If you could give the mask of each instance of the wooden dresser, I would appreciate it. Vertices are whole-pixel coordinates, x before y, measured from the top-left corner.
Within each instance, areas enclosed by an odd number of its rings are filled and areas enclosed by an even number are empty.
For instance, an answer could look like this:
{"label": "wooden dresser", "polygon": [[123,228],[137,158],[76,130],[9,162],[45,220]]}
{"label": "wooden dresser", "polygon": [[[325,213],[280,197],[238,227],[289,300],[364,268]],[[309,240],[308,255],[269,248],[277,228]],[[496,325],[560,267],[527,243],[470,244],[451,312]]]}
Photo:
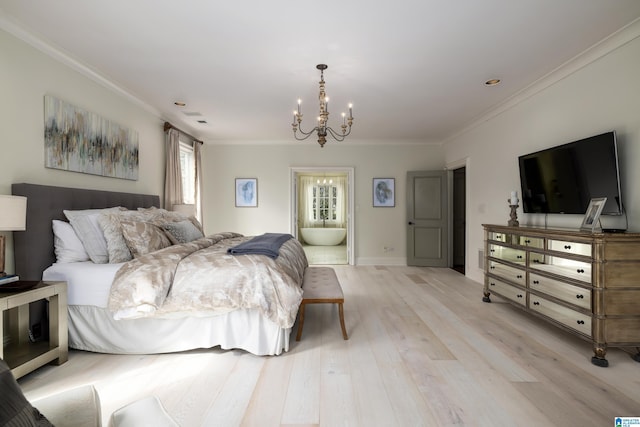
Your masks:
{"label": "wooden dresser", "polygon": [[[621,347],[640,347],[640,233],[589,233],[576,230],[541,228],[523,226],[517,227],[485,224],[485,276],[483,301],[490,302],[490,295],[495,294],[538,317],[592,342],[595,354],[592,358],[592,363],[599,366],[609,366],[605,357],[608,346]],[[632,357],[640,363],[640,351]]]}

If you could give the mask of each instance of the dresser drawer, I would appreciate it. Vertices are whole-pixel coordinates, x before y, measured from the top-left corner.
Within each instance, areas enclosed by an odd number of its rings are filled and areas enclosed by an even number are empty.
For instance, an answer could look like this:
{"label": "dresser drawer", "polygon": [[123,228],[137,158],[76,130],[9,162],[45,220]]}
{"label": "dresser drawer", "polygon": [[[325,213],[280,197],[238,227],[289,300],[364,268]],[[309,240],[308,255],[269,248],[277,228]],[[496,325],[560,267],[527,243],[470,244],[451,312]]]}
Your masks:
{"label": "dresser drawer", "polygon": [[516,263],[524,264],[526,260],[526,253],[524,250],[514,249],[509,247],[505,247],[500,245],[490,244],[489,247],[489,256]]}
{"label": "dresser drawer", "polygon": [[526,274],[525,270],[520,269],[513,267],[494,261],[490,261],[489,266],[489,271],[490,273],[501,277],[526,287]]}
{"label": "dresser drawer", "polygon": [[557,280],[552,279],[542,276],[536,274],[530,273],[529,280],[529,289],[547,294],[571,304],[575,305],[587,310],[591,311],[591,290],[576,286]]}
{"label": "dresser drawer", "polygon": [[591,258],[592,254],[592,248],[591,244],[587,243],[582,243],[572,242],[560,240],[550,239],[548,242],[548,249],[569,254],[586,256]]}
{"label": "dresser drawer", "polygon": [[500,232],[492,232],[488,233],[488,238],[491,240],[502,242],[507,242],[507,234]]}
{"label": "dresser drawer", "polygon": [[552,256],[547,256],[546,259],[532,262],[529,264],[532,270],[536,270],[554,274],[582,282],[590,285],[592,282],[592,267],[590,263],[578,261]]}
{"label": "dresser drawer", "polygon": [[519,239],[519,245],[524,246],[532,248],[540,248],[540,249],[544,248],[544,239],[542,238],[526,236],[520,236]]}
{"label": "dresser drawer", "polygon": [[588,336],[591,337],[591,316],[580,313],[558,304],[532,294],[530,294],[530,303],[529,308],[532,310],[542,314],[557,321],[570,328]]}
{"label": "dresser drawer", "polygon": [[491,293],[495,293],[498,295],[513,301],[526,307],[526,291],[524,290],[500,281],[492,277],[488,277],[488,288]]}

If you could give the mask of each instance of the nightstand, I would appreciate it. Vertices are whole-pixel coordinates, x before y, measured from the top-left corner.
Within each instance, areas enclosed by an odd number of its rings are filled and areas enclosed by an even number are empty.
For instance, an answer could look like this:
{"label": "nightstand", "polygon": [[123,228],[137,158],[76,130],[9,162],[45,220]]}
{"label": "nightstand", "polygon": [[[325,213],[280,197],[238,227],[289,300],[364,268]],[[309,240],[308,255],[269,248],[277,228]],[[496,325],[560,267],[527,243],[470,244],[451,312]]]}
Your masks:
{"label": "nightstand", "polygon": [[[0,347],[0,355],[8,364],[16,379],[50,362],[61,364],[68,360],[68,338],[67,287],[66,282],[54,281],[38,281],[34,282],[18,281],[10,284],[16,291],[0,292],[0,331],[2,331],[3,343]],[[33,342],[29,339],[29,304],[47,298],[49,302],[49,340]],[[8,312],[8,328],[4,329],[5,312]],[[5,337],[9,338],[8,344],[4,347]]]}

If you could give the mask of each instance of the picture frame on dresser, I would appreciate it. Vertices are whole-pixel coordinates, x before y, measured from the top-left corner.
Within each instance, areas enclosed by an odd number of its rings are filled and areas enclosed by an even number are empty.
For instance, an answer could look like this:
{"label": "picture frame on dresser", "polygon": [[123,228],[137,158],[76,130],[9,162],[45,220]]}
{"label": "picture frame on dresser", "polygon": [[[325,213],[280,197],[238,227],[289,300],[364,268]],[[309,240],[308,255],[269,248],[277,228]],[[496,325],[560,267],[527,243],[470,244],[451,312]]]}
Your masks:
{"label": "picture frame on dresser", "polygon": [[599,223],[599,218],[606,203],[607,197],[602,197],[600,198],[592,198],[586,211],[580,228],[581,231],[591,231],[591,232],[602,229]]}

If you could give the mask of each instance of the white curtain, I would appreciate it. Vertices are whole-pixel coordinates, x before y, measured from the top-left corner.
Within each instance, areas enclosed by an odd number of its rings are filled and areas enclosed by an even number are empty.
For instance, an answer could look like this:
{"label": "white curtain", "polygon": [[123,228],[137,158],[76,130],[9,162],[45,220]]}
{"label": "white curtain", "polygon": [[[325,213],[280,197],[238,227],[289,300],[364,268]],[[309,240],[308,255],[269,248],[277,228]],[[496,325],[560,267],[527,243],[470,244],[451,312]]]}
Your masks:
{"label": "white curtain", "polygon": [[341,228],[346,228],[347,220],[346,200],[347,188],[347,178],[344,176],[340,176],[333,178],[337,188],[336,215],[336,227]]}
{"label": "white curtain", "polygon": [[305,228],[314,226],[315,224],[313,217],[313,190],[315,179],[311,176],[301,176],[299,182],[299,207],[298,211],[299,215],[299,226]]}
{"label": "white curtain", "polygon": [[165,140],[166,163],[165,170],[164,209],[171,210],[174,204],[183,204],[182,181],[180,162],[179,133],[175,128],[171,128],[166,131]]}
{"label": "white curtain", "polygon": [[201,202],[203,181],[202,178],[202,170],[201,151],[202,143],[198,141],[194,141],[193,144],[194,161],[195,169],[195,203],[196,217],[200,223],[204,226],[203,221],[202,204]]}

